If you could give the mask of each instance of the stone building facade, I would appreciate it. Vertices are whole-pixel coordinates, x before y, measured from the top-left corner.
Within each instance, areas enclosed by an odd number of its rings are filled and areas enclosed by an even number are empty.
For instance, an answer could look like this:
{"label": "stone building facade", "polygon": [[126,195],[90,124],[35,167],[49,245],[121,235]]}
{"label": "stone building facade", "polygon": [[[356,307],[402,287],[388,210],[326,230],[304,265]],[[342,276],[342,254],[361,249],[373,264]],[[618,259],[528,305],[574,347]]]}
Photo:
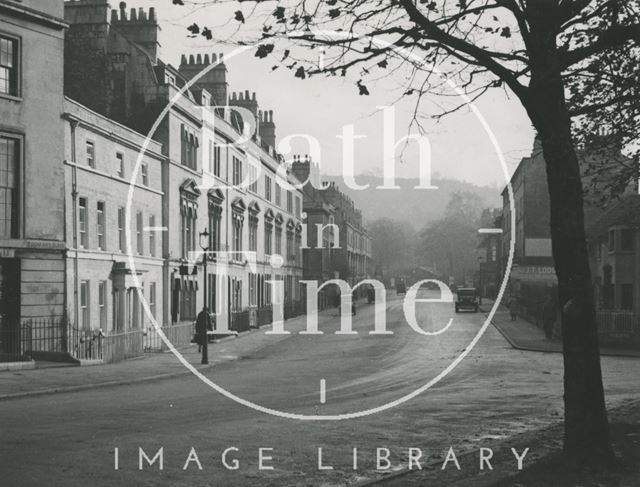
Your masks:
{"label": "stone building facade", "polygon": [[[316,165],[311,160],[298,158],[292,165],[292,170],[297,179],[302,182],[307,182],[304,186],[304,201],[303,205],[307,224],[307,246],[304,250],[304,271],[305,279],[317,280],[321,282],[331,278],[343,279],[353,286],[362,280],[372,276],[371,239],[363,223],[361,210],[355,207],[353,200],[343,193],[335,183],[320,183]],[[319,241],[317,232],[318,224],[324,229]],[[358,288],[358,295],[362,292],[362,288]]]}
{"label": "stone building facade", "polygon": [[[204,285],[207,284],[206,304],[215,315],[218,327],[242,327],[262,321],[274,300],[282,300],[288,316],[300,312],[302,267],[300,246],[302,234],[302,192],[294,187],[295,179],[285,171],[276,172],[282,161],[275,151],[275,127],[272,111],[260,112],[255,94],[239,93],[229,94],[223,55],[185,55],[177,69],[159,59],[158,26],[154,9],[127,11],[124,2],[110,12],[107,0],[74,0],[65,3],[65,18],[70,24],[66,45],[65,83],[67,95],[93,111],[142,134],[148,134],[156,142],[163,159],[159,191],[161,198],[161,226],[165,229],[161,243],[164,271],[156,306],[162,303],[164,324],[191,322],[204,304]],[[257,129],[250,141],[239,142],[243,121],[236,111],[213,108],[228,104],[246,109],[255,117]],[[206,228],[209,234],[208,267],[205,277],[201,237]],[[208,73],[187,89],[185,85],[198,73],[209,68]],[[283,293],[273,293],[270,280],[282,281]],[[184,94],[171,104],[171,100],[184,88]],[[283,256],[282,264],[271,255]]]}
{"label": "stone building facade", "polygon": [[67,99],[64,106],[65,134],[65,193],[67,254],[66,265],[68,308],[68,318],[81,329],[101,329],[105,334],[151,327],[150,319],[143,307],[142,299],[146,299],[150,312],[160,325],[166,322],[163,303],[163,287],[165,268],[162,250],[166,231],[162,232],[163,206],[162,180],[165,163],[161,145],[153,140],[146,144],[144,136],[86,108],[72,100]]}
{"label": "stone building facade", "polygon": [[63,127],[60,118],[63,111],[63,55],[65,23],[63,18],[63,4],[61,0],[43,2],[34,0],[17,1],[1,0],[0,5],[0,356],[21,354],[17,329],[32,320],[57,319],[63,316],[65,304],[64,239],[65,220],[64,199],[64,171],[60,162],[64,156]]}
{"label": "stone building facade", "polygon": [[639,212],[640,208],[640,194],[630,194],[613,203],[601,217],[587,227],[588,248],[597,310],[618,310],[640,312],[640,234],[639,230],[640,224]]}

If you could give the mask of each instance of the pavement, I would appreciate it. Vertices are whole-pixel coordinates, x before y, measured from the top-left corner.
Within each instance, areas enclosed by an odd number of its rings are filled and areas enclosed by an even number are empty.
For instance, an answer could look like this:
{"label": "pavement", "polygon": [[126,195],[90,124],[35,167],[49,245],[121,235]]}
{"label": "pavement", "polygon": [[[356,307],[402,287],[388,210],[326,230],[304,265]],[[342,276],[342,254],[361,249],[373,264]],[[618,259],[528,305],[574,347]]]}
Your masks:
{"label": "pavement", "polygon": [[[159,353],[146,353],[140,357],[114,364],[83,367],[73,365],[48,362],[36,362],[34,366],[27,369],[13,369],[0,371],[0,401],[30,396],[79,391],[174,378],[192,374],[171,351]],[[197,349],[197,345],[189,345],[178,350],[184,359],[198,370],[203,371],[227,362],[236,360],[247,354],[254,353],[267,344],[273,344],[287,336],[271,336],[264,334],[271,329],[271,324],[236,336],[209,343],[209,365],[201,365],[201,354]],[[306,326],[305,315],[285,321],[285,329],[295,334]],[[337,313],[333,308],[319,313],[319,324],[332,319]]]}
{"label": "pavement", "polygon": [[[562,343],[560,338],[556,337],[550,340],[546,338],[543,330],[522,317],[518,317],[514,320],[511,319],[509,311],[505,306],[501,305],[496,312],[492,320],[492,324],[496,327],[513,348],[520,350],[551,353],[562,353]],[[640,357],[640,349],[636,348],[622,348],[606,347],[600,346],[600,352],[602,356],[636,357]],[[483,298],[482,311],[488,313],[494,303],[492,300]]]}

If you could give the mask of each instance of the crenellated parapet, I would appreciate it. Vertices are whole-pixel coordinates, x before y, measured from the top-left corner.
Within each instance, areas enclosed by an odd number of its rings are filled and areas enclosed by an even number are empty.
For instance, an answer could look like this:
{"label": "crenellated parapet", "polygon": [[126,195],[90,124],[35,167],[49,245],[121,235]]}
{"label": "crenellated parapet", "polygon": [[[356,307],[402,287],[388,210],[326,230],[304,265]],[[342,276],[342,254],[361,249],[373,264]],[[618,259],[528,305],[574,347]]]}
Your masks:
{"label": "crenellated parapet", "polygon": [[157,25],[156,11],[154,7],[150,7],[148,11],[141,7],[137,9],[133,8],[129,9],[131,14],[127,15],[127,4],[124,2],[120,2],[119,6],[119,10],[113,9],[111,12],[111,23],[148,23],[153,25]]}

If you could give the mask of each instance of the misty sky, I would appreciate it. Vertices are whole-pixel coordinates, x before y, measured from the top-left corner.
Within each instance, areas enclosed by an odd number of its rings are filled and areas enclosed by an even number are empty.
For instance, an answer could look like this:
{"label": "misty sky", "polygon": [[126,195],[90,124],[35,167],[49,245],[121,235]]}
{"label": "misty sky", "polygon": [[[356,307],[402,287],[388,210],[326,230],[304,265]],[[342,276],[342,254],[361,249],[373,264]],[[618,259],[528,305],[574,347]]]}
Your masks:
{"label": "misty sky", "polygon": [[[360,96],[355,83],[358,79],[357,72],[347,77],[319,77],[303,80],[294,77],[292,72],[284,68],[271,70],[280,57],[261,59],[254,57],[255,48],[226,61],[230,91],[256,91],[261,109],[273,109],[278,139],[288,134],[308,133],[320,141],[322,152],[321,169],[323,173],[340,174],[342,169],[342,143],[337,137],[345,125],[354,124],[356,134],[367,136],[355,142],[356,173],[381,173],[383,161],[382,145],[383,119],[377,106],[396,106],[396,140],[406,135],[416,99],[409,98],[396,102],[402,91],[399,81],[390,78],[367,83],[371,96]],[[438,123],[430,120],[424,125],[432,148],[432,173],[484,185],[504,186],[505,180],[493,147],[475,116],[466,107]],[[162,30],[160,58],[178,68],[181,54],[230,53],[235,46],[208,42],[203,37],[188,38],[187,26],[194,22],[214,28],[217,36],[222,37],[236,29],[237,23],[229,20],[238,8],[248,9],[247,5],[236,2],[196,7],[193,1],[183,7],[171,5],[172,0],[129,0],[126,8],[155,6]],[[533,131],[527,116],[517,100],[508,98],[504,91],[495,88],[475,104],[489,124],[500,145],[511,172],[522,157],[529,154],[533,143]],[[413,144],[401,154],[398,150],[397,177],[417,177],[417,146]],[[294,146],[295,152],[307,153],[303,143]],[[111,5],[117,9],[117,1]]]}

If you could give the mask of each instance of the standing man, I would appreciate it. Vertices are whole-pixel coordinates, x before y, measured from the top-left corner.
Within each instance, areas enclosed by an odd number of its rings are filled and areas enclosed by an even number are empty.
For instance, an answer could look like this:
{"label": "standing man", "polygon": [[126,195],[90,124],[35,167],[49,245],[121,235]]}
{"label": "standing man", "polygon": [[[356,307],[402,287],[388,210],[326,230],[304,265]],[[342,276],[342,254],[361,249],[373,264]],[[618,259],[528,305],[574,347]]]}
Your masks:
{"label": "standing man", "polygon": [[196,321],[196,342],[198,343],[199,347],[198,351],[202,350],[202,364],[208,364],[208,336],[207,332],[213,330],[212,321],[206,306],[205,305],[198,315]]}
{"label": "standing man", "polygon": [[543,326],[545,334],[547,340],[551,340],[553,337],[553,330],[555,322],[557,312],[555,307],[554,302],[551,296],[547,296],[542,310]]}

